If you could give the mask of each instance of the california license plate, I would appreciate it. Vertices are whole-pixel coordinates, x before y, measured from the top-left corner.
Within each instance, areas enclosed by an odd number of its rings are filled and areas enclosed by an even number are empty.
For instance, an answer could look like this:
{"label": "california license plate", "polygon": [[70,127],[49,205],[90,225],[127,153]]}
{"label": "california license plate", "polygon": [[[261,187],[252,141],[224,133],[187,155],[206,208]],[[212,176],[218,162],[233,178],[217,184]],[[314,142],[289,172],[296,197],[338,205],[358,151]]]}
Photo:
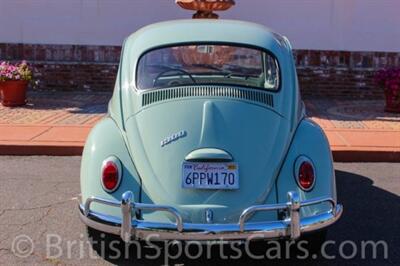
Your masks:
{"label": "california license plate", "polygon": [[239,189],[239,171],[237,163],[223,163],[189,162],[184,162],[182,168],[182,188],[203,189]]}

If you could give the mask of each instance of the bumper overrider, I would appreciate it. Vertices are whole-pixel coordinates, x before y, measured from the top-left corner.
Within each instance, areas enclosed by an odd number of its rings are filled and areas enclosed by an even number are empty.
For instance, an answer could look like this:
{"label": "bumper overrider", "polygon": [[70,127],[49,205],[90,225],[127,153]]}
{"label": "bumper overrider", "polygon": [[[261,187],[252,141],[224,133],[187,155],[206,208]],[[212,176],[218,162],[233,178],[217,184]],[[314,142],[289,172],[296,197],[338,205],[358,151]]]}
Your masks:
{"label": "bumper overrider", "polygon": [[[122,201],[114,201],[93,197],[88,198],[84,205],[80,205],[80,218],[86,225],[100,231],[121,236],[125,242],[129,242],[132,238],[146,240],[150,239],[155,240],[242,240],[256,238],[267,239],[284,238],[297,239],[304,233],[315,231],[326,227],[336,222],[340,217],[343,211],[342,204],[337,204],[334,199],[327,197],[301,201],[298,192],[288,192],[288,202],[280,204],[256,205],[250,207],[244,210],[240,216],[238,223],[234,224],[204,224],[184,223],[182,217],[177,209],[171,206],[150,204],[137,203],[133,201],[133,192],[127,191],[122,196]],[[175,219],[175,223],[167,223],[153,222],[135,219],[135,214],[137,210],[156,211],[161,211],[170,213]],[[287,217],[285,220],[261,222],[246,222],[249,218],[257,212],[270,211],[278,211],[276,210],[286,211]],[[316,215],[300,218],[300,208],[326,202],[331,204],[331,210]],[[103,214],[90,210],[90,205],[94,203],[120,208],[122,213],[122,219],[118,217]]]}

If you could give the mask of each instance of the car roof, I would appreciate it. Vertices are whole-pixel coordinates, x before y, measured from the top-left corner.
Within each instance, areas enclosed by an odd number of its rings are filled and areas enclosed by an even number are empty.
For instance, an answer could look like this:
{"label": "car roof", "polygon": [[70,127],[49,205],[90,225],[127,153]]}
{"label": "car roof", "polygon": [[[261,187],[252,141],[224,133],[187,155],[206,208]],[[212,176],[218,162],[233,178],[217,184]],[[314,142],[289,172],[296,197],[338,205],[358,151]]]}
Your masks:
{"label": "car roof", "polygon": [[251,46],[255,46],[269,50],[276,55],[283,51],[282,47],[287,47],[287,43],[283,37],[264,26],[254,23],[234,20],[196,19],[188,20],[175,20],[157,23],[142,28],[128,37],[125,41],[124,50],[129,52],[131,58],[137,58],[145,52],[151,49],[158,47],[182,43],[214,42],[227,43],[233,43]]}

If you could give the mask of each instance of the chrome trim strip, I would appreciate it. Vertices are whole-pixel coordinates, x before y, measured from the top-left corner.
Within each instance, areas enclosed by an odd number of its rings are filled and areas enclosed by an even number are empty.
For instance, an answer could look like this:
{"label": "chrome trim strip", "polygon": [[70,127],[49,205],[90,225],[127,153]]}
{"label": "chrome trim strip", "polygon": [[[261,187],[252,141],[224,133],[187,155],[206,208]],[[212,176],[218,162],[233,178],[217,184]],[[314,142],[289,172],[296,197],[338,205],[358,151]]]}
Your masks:
{"label": "chrome trim strip", "polygon": [[85,205],[85,214],[87,217],[90,213],[90,207],[91,203],[95,202],[101,204],[108,205],[114,207],[119,207],[120,205],[120,203],[113,201],[104,199],[100,199],[93,196],[92,196],[86,200]]}
{"label": "chrome trim strip", "polygon": [[[138,203],[133,202],[133,193],[128,191],[123,194],[121,202],[116,202],[92,197],[88,198],[84,205],[80,205],[80,218],[87,225],[101,231],[113,234],[120,235],[123,240],[127,242],[133,237],[143,239],[149,236],[155,237],[155,234],[159,240],[215,240],[222,239],[226,240],[239,239],[246,239],[250,237],[272,238],[289,237],[296,240],[303,233],[319,230],[332,224],[338,220],[342,214],[343,210],[342,205],[338,204],[331,198],[318,198],[301,202],[297,192],[288,192],[288,202],[284,204],[260,205],[252,206],[244,210],[241,215],[237,224],[205,224],[183,223],[182,218],[177,209],[169,206]],[[166,223],[154,222],[132,219],[132,214],[134,209],[138,210],[165,211],[171,214],[176,219],[175,223]],[[260,211],[270,211],[283,209],[288,212],[289,217],[283,221],[251,222],[245,223],[250,215]],[[303,207],[321,203],[326,202],[331,203],[332,207],[330,211],[303,218],[300,218],[299,210]],[[103,204],[115,207],[120,207],[122,212],[122,219],[118,217],[106,215],[90,210],[90,204],[93,202]]]}
{"label": "chrome trim strip", "polygon": [[277,204],[275,205],[258,205],[252,206],[244,210],[241,215],[239,219],[239,228],[240,232],[244,232],[245,228],[245,222],[250,215],[256,212],[261,211],[270,211],[282,209],[286,209],[287,208],[287,204]]}
{"label": "chrome trim strip", "polygon": [[168,212],[173,215],[176,220],[176,222],[174,225],[177,231],[181,232],[183,231],[183,221],[181,216],[176,208],[170,206],[162,205],[154,205],[150,204],[136,203],[135,206],[136,209],[144,210],[157,211],[163,211]]}

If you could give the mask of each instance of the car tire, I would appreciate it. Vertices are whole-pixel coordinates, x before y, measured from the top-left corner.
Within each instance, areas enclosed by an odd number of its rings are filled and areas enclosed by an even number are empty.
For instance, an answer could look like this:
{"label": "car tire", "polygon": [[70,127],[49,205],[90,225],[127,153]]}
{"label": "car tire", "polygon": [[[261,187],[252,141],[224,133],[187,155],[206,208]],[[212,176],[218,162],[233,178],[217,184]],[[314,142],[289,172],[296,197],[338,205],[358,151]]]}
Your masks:
{"label": "car tire", "polygon": [[313,232],[303,236],[300,240],[301,241],[307,241],[306,245],[303,246],[308,250],[308,251],[310,255],[317,254],[317,255],[321,253],[321,248],[324,243],[325,243],[327,235],[327,230],[325,229],[326,230],[322,230],[315,232]]}
{"label": "car tire", "polygon": [[[93,228],[87,226],[87,233],[89,241],[94,251],[101,257],[109,261],[118,261],[124,258],[132,256],[132,254],[136,254],[136,245],[129,244],[124,242],[119,236],[106,233],[97,230]],[[127,252],[130,254],[125,254]]]}
{"label": "car tire", "polygon": [[312,260],[318,257],[321,253],[321,248],[326,240],[327,230],[322,230],[315,232],[309,233],[303,236],[299,239],[294,241],[295,240],[284,240],[282,244],[285,250],[286,257],[284,258],[290,260],[297,259]]}

